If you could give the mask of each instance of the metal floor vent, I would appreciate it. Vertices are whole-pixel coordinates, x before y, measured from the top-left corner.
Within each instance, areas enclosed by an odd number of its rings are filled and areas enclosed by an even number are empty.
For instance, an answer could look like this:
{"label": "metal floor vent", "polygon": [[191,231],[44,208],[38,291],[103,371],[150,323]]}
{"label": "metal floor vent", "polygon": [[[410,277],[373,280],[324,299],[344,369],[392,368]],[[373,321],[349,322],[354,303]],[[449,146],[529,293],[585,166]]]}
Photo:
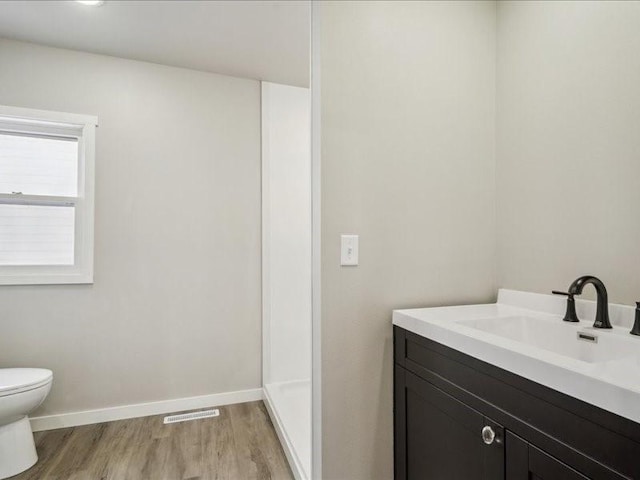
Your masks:
{"label": "metal floor vent", "polygon": [[205,418],[215,417],[219,416],[219,409],[213,409],[211,410],[201,411],[183,414],[168,416],[164,417],[164,424],[168,424],[187,421],[197,420]]}

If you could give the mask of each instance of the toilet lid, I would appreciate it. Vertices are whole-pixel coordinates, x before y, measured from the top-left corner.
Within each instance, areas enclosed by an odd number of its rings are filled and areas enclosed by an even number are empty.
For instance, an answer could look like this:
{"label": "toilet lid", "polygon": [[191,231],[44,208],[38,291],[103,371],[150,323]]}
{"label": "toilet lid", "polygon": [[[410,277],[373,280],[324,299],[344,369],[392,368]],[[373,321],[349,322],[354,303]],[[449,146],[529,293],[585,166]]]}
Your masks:
{"label": "toilet lid", "polygon": [[15,394],[20,392],[34,389],[47,384],[52,380],[53,375],[52,370],[35,368],[0,368],[0,396]]}

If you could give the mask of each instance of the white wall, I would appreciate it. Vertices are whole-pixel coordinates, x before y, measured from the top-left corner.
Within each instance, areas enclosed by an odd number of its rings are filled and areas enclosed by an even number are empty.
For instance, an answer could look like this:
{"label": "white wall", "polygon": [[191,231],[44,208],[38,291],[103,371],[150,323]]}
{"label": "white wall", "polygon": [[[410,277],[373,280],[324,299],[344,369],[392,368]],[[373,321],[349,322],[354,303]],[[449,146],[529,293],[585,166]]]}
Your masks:
{"label": "white wall", "polygon": [[546,293],[554,289],[565,289],[578,275],[593,274],[605,280],[611,301],[630,304],[640,299],[640,277],[637,266],[640,255],[640,134],[640,2],[514,2],[498,2],[498,146],[497,155],[499,284],[504,287]]}
{"label": "white wall", "polygon": [[[322,333],[323,479],[392,479],[392,373],[391,312],[394,308],[491,301],[495,294],[495,27],[495,4],[491,2],[323,2],[320,7],[321,22],[322,276]],[[339,237],[342,232],[360,234],[360,267],[339,267]]]}
{"label": "white wall", "polygon": [[0,366],[38,366],[54,370],[54,388],[39,414],[49,414],[260,387],[260,91],[258,82],[108,57],[0,40],[0,104],[98,115],[96,171],[95,285],[0,287]]}
{"label": "white wall", "polygon": [[262,87],[262,118],[263,230],[263,316],[265,323],[265,351],[268,356],[265,360],[264,383],[310,380],[311,370],[311,221],[310,98],[308,89],[263,82]]}

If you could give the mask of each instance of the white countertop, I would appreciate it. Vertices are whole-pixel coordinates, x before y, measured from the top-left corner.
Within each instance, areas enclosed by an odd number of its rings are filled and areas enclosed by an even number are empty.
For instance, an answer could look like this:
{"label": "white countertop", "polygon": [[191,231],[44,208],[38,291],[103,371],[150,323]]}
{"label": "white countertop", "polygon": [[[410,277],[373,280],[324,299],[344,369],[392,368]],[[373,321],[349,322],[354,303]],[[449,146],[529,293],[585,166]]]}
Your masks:
{"label": "white countertop", "polygon": [[[562,322],[567,298],[500,289],[497,303],[491,304],[397,310],[393,312],[393,324],[419,335],[526,378],[634,421],[640,423],[640,337],[629,335],[635,312],[635,307],[609,304],[610,319],[615,328],[609,330],[592,328],[596,302],[575,300],[580,323]],[[572,358],[556,351],[541,348],[473,328],[461,323],[482,319],[508,319],[523,316],[539,320],[541,330],[552,321],[555,327],[596,334],[601,342],[597,348],[607,348],[608,342],[613,340],[624,347],[625,355],[611,361],[592,363]]]}

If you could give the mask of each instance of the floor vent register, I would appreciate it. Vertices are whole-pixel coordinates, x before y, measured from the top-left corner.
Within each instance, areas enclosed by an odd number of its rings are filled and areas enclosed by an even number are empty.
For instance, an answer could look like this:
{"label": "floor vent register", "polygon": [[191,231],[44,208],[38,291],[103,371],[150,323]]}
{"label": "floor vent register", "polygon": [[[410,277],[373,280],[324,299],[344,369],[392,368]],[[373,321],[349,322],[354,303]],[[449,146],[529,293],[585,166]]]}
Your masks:
{"label": "floor vent register", "polygon": [[197,420],[219,416],[219,409],[213,409],[211,410],[201,411],[183,414],[175,415],[168,416],[164,417],[164,424],[168,424],[188,421]]}

